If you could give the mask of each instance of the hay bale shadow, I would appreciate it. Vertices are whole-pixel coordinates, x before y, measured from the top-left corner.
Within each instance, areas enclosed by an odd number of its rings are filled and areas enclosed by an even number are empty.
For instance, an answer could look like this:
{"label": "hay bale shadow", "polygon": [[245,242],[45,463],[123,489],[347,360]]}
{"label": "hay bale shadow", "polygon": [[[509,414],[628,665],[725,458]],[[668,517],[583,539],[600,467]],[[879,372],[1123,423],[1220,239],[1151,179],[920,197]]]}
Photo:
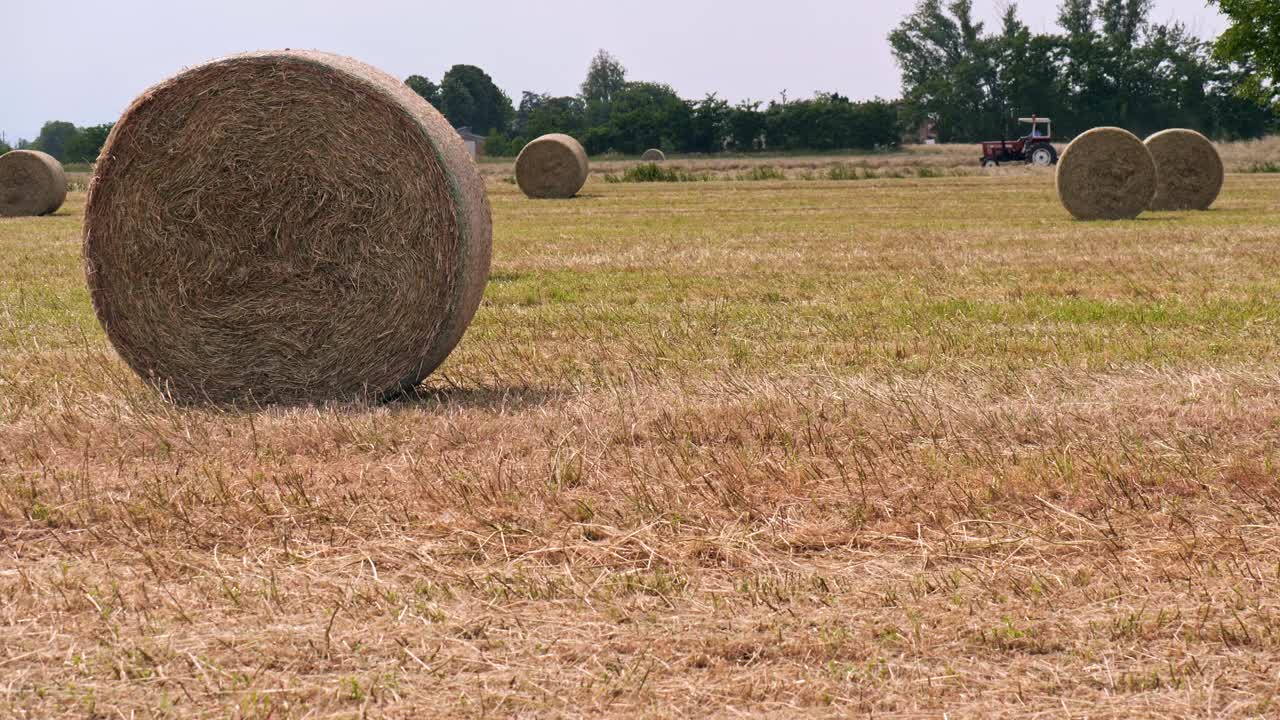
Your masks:
{"label": "hay bale shadow", "polygon": [[492,385],[464,386],[451,383],[447,384],[433,382],[387,398],[386,404],[392,408],[455,409],[470,409],[490,412],[517,411],[538,407],[557,401],[563,397],[563,393],[548,388],[530,385]]}

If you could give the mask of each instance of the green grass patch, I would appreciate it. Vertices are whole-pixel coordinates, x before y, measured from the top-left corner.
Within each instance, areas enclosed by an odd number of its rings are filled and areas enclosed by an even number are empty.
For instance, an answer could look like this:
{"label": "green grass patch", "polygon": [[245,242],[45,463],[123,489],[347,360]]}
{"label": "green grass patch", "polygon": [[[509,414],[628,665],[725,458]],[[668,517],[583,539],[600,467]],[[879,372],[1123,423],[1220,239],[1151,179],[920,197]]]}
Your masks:
{"label": "green grass patch", "polygon": [[621,175],[611,173],[604,176],[605,182],[612,183],[694,182],[706,181],[712,179],[708,174],[685,171],[678,168],[664,167],[655,163],[642,163],[626,169]]}

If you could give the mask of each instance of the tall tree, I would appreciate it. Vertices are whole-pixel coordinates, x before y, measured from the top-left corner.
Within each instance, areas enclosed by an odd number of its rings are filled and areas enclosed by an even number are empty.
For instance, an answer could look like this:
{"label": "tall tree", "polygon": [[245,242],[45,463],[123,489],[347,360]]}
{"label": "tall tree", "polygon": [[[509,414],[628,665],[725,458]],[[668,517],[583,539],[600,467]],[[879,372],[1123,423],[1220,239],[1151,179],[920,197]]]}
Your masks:
{"label": "tall tree", "polygon": [[1153,89],[1150,85],[1154,68],[1150,63],[1152,56],[1142,45],[1147,28],[1147,19],[1153,0],[1098,0],[1096,11],[1101,27],[1100,42],[1094,60],[1098,62],[1106,99],[1094,97],[1102,116],[1114,118],[1125,118],[1141,107],[1141,103],[1150,98]]}
{"label": "tall tree", "polygon": [[1096,59],[1099,49],[1099,36],[1093,0],[1064,0],[1059,11],[1058,22],[1063,31],[1061,39],[1061,78],[1059,87],[1065,110],[1071,117],[1074,123],[1060,122],[1060,128],[1064,130],[1083,130],[1093,125],[1104,124],[1102,118],[1092,110],[1096,99],[1106,94]]}
{"label": "tall tree", "polygon": [[730,135],[729,124],[731,109],[727,101],[721,99],[714,93],[709,93],[700,102],[692,103],[691,131],[688,150],[692,152],[708,153],[717,152],[723,149],[725,139]]}
{"label": "tall tree", "polygon": [[651,147],[682,151],[688,150],[692,124],[692,112],[688,103],[683,100],[666,84],[633,81],[613,97],[611,115],[607,124],[594,127],[585,137],[588,151],[595,152],[614,150],[635,155]]}
{"label": "tall tree", "polygon": [[537,108],[549,99],[550,95],[526,91],[522,91],[521,100],[516,110],[515,118],[513,126],[513,133],[518,136],[525,135],[529,117]]}
{"label": "tall tree", "polygon": [[576,97],[556,97],[525,91],[516,115],[515,128],[516,135],[529,139],[551,133],[561,133],[577,136],[582,135],[586,129],[585,107],[581,99]]}
{"label": "tall tree", "polygon": [[1275,0],[1212,0],[1231,20],[1231,25],[1215,42],[1214,53],[1219,60],[1239,66],[1246,71],[1238,90],[1242,95],[1264,103],[1275,103],[1280,97],[1280,13],[1277,9]]}
{"label": "tall tree", "polygon": [[915,9],[889,36],[892,51],[902,71],[908,121],[916,124],[929,120],[937,120],[941,139],[967,139],[998,132],[1003,126],[1003,112],[995,95],[996,72],[992,59],[994,53],[990,40],[982,36],[983,24],[972,19],[972,4],[970,0],[953,0],[944,6],[941,0],[920,0]]}
{"label": "tall tree", "polygon": [[114,124],[110,123],[78,129],[68,142],[65,149],[65,161],[86,163],[96,161]]}
{"label": "tall tree", "polygon": [[869,149],[890,147],[898,144],[900,137],[897,104],[879,100],[855,103],[845,96],[833,93],[820,93],[813,99],[771,104],[765,114],[767,139],[770,148],[831,150],[853,148]]}
{"label": "tall tree", "polygon": [[733,148],[739,152],[760,149],[766,126],[766,118],[764,113],[760,110],[762,103],[758,101],[744,100],[733,107],[728,117],[729,135]]}
{"label": "tall tree", "polygon": [[1002,18],[1000,35],[994,38],[993,62],[996,68],[995,99],[1009,116],[1037,115],[1043,117],[1059,116],[1063,108],[1059,88],[1060,44],[1052,37],[1032,33],[1026,24],[1019,19],[1017,5],[1009,4]]}
{"label": "tall tree", "polygon": [[71,143],[78,131],[75,125],[69,122],[61,121],[49,121],[44,124],[39,135],[32,144],[32,148],[46,153],[61,161],[65,160],[67,147]]}
{"label": "tall tree", "polygon": [[510,99],[493,81],[491,77],[478,67],[470,65],[454,65],[443,77],[439,92],[440,101],[439,108],[455,127],[469,126],[476,134],[486,135],[492,130],[506,132],[514,118],[515,112]]}
{"label": "tall tree", "polygon": [[425,76],[415,74],[410,76],[405,80],[405,84],[418,95],[434,106],[440,106],[439,87]]}
{"label": "tall tree", "polygon": [[607,121],[614,102],[627,86],[626,69],[616,58],[601,48],[591,61],[587,75],[580,88],[580,96],[586,105],[590,123],[597,124]]}

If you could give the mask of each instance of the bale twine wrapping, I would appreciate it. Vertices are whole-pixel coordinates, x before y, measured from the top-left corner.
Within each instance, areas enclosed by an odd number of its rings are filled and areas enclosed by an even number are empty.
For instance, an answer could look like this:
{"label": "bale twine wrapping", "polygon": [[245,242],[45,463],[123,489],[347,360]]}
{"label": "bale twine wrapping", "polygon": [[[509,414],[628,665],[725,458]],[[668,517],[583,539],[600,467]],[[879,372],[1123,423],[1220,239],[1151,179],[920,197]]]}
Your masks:
{"label": "bale twine wrapping", "polygon": [[1155,192],[1156,182],[1155,163],[1143,142],[1128,131],[1113,127],[1099,127],[1086,132],[1076,138],[1062,154],[1057,169],[1056,180],[1059,197],[1070,214],[1080,220],[1133,219],[1147,208]]}
{"label": "bale twine wrapping", "polygon": [[523,148],[516,161],[516,177],[518,185],[527,197],[537,199],[571,198],[582,188],[588,178],[589,166],[586,152],[578,141],[570,136],[562,134],[547,134],[532,141]]}
{"label": "bale twine wrapping", "polygon": [[656,148],[652,148],[645,151],[641,157],[641,161],[659,163],[666,161],[665,153],[661,150]]}
{"label": "bale twine wrapping", "polygon": [[460,339],[478,306],[489,272],[492,221],[482,179],[459,136],[437,111],[397,80],[355,60],[325,53],[285,50],[235,55],[192,68],[151,88],[135,100],[109,135],[92,178],[85,214],[84,257],[93,304],[112,344],[135,371],[179,402],[288,403],[375,398],[412,388],[439,365]]}
{"label": "bale twine wrapping", "polygon": [[1190,129],[1169,129],[1150,136],[1145,143],[1155,162],[1157,173],[1156,193],[1150,204],[1151,210],[1207,210],[1217,198],[1224,184],[1225,172],[1222,160],[1214,144],[1202,134]]}
{"label": "bale twine wrapping", "polygon": [[67,177],[61,165],[54,157],[42,152],[27,150],[14,150],[0,156],[0,216],[38,216],[50,214],[59,209],[65,200],[67,189]]}

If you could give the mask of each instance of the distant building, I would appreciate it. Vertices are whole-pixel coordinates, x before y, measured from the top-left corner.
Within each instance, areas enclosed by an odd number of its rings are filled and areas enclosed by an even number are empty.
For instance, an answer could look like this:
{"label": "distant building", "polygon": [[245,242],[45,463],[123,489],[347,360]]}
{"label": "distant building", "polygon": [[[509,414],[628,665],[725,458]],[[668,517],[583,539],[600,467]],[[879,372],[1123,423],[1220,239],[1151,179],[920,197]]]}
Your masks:
{"label": "distant building", "polygon": [[918,125],[913,137],[909,138],[908,142],[913,141],[922,144],[932,145],[938,143],[938,123],[932,119],[927,119]]}
{"label": "distant building", "polygon": [[476,134],[472,132],[470,126],[455,129],[465,144],[472,155],[473,159],[478,159],[483,155],[485,142],[485,137]]}

